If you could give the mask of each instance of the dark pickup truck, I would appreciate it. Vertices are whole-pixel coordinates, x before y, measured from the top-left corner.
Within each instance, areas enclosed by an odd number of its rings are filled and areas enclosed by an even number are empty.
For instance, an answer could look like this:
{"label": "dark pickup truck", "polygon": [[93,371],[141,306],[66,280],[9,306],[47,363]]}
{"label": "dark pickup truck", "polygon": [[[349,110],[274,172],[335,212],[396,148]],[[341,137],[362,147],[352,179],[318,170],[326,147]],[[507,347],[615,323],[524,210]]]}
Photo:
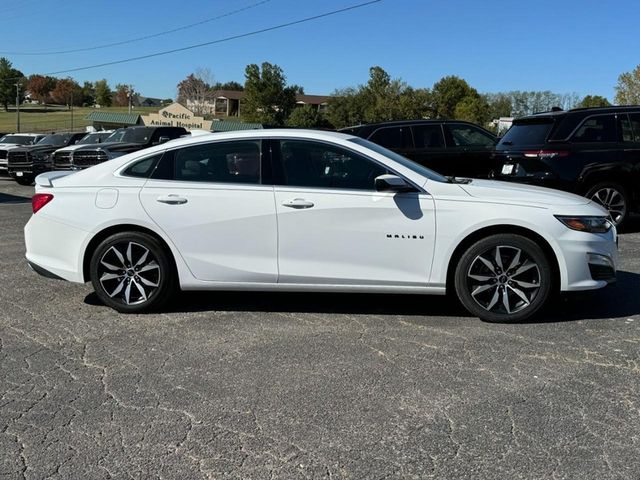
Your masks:
{"label": "dark pickup truck", "polygon": [[34,145],[19,147],[9,150],[7,157],[7,165],[9,175],[22,185],[31,185],[38,174],[52,170],[52,156],[53,152],[61,148],[74,144],[86,135],[86,133],[60,133],[48,135]]}
{"label": "dark pickup truck", "polygon": [[68,169],[77,170],[86,168],[129,153],[134,152],[190,134],[183,127],[167,127],[137,126],[119,129],[101,144],[85,146],[72,151]]}

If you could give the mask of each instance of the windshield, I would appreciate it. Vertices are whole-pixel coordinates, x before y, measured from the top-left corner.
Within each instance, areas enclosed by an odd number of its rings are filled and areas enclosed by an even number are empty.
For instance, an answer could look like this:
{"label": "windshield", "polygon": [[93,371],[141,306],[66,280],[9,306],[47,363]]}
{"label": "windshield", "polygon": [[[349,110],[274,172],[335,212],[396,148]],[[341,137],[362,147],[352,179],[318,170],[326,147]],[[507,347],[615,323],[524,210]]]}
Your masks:
{"label": "windshield", "polygon": [[553,120],[544,120],[546,121],[530,122],[514,123],[501,139],[498,145],[505,146],[540,145],[545,143],[548,136],[554,124]]}
{"label": "windshield", "polygon": [[109,142],[117,142],[136,143],[143,144],[148,143],[150,137],[154,129],[146,128],[126,128],[117,130],[106,140]]}
{"label": "windshield", "polygon": [[33,144],[37,137],[28,136],[22,135],[6,135],[0,139],[0,143],[7,144],[29,145]]}
{"label": "windshield", "polygon": [[59,146],[63,146],[67,145],[71,138],[73,134],[53,134],[45,137],[38,143],[39,146],[44,145]]}
{"label": "windshield", "polygon": [[449,181],[446,177],[407,158],[370,141],[357,137],[359,138],[348,139],[352,142],[365,147],[393,160],[405,167],[431,180],[439,182],[446,183]]}
{"label": "windshield", "polygon": [[79,141],[77,145],[95,144],[103,142],[113,134],[110,132],[101,132],[99,133],[92,133],[88,134]]}

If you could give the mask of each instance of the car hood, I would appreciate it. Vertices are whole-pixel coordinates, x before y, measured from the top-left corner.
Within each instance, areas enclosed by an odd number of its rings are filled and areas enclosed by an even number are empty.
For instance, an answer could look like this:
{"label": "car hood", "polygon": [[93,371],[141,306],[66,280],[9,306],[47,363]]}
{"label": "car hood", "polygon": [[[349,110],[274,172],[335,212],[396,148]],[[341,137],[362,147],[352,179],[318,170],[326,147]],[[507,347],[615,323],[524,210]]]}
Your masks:
{"label": "car hood", "polygon": [[24,146],[17,148],[11,150],[29,152],[30,154],[39,153],[50,153],[62,147],[61,146],[49,145],[43,145],[41,146],[35,145],[31,146]]}
{"label": "car hood", "polygon": [[125,151],[132,150],[141,149],[145,148],[145,145],[137,143],[113,142],[104,142],[99,144],[84,145],[77,149],[80,150],[94,150]]}
{"label": "car hood", "polygon": [[480,199],[490,201],[496,201],[502,203],[531,205],[556,206],[571,206],[584,205],[590,203],[590,200],[584,197],[562,191],[546,188],[500,181],[484,180],[478,180],[474,179],[470,184],[460,184],[460,186],[467,194]]}
{"label": "car hood", "polygon": [[19,147],[23,147],[25,145],[15,144],[0,144],[0,150],[7,150],[14,149]]}

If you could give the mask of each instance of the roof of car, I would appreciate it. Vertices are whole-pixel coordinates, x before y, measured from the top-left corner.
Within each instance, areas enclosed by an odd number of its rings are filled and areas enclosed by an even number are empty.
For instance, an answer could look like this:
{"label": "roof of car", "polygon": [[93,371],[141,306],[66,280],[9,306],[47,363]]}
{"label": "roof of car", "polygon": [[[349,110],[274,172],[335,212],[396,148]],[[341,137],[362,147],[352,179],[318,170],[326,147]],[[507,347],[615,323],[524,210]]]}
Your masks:
{"label": "roof of car", "polygon": [[403,120],[368,123],[351,126],[340,129],[338,131],[363,128],[371,128],[392,126],[396,126],[420,124],[449,123],[460,123],[477,125],[470,122],[464,120],[448,119],[415,119],[413,120]]}
{"label": "roof of car", "polygon": [[558,116],[573,115],[579,115],[582,117],[595,114],[601,114],[640,111],[640,105],[625,105],[623,106],[593,107],[576,108],[568,110],[556,110],[541,112],[537,112],[533,114],[517,118],[516,122],[524,119],[547,118],[553,118]]}

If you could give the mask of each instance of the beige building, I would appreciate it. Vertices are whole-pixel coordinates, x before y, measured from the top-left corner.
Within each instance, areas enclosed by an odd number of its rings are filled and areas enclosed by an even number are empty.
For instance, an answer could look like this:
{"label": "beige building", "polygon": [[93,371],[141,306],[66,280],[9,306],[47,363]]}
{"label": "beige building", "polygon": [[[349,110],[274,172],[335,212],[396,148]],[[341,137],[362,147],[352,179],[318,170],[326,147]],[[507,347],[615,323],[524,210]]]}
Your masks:
{"label": "beige building", "polygon": [[[223,90],[218,90],[213,93],[213,100],[205,102],[195,102],[187,99],[186,106],[194,110],[199,110],[218,117],[238,117],[241,113],[241,101],[244,95],[243,91]],[[314,107],[321,113],[325,112],[330,98],[329,96],[297,94],[296,97],[296,105],[301,107],[305,105],[310,105]]]}

